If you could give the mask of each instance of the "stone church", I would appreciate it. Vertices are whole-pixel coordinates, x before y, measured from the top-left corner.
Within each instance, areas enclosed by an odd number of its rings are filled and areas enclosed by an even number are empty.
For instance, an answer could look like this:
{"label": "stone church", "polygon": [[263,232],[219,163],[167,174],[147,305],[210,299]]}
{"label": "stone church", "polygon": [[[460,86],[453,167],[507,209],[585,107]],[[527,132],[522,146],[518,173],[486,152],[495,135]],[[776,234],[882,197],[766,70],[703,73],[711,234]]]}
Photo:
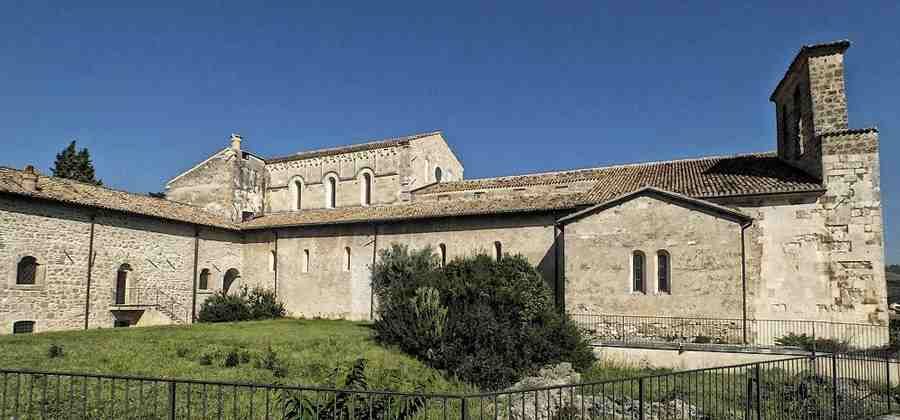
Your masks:
{"label": "stone church", "polygon": [[220,150],[168,181],[166,200],[40,175],[33,169],[0,168],[0,331],[6,333],[192,322],[202,302],[216,291],[256,285],[275,290],[294,316],[371,319],[375,303],[370,285],[370,268],[381,250],[396,242],[416,248],[431,246],[443,262],[472,253],[523,254],[540,270],[560,307],[571,313],[832,321],[882,325],[887,320],[882,217],[879,183],[879,137],[876,128],[850,129],[844,81],[844,55],[850,44],[844,41],[802,47],[771,95],[777,134],[772,152],[641,163],[482,179],[466,179],[463,166],[440,131],[275,157],[262,157],[248,150],[252,144],[235,134]]}

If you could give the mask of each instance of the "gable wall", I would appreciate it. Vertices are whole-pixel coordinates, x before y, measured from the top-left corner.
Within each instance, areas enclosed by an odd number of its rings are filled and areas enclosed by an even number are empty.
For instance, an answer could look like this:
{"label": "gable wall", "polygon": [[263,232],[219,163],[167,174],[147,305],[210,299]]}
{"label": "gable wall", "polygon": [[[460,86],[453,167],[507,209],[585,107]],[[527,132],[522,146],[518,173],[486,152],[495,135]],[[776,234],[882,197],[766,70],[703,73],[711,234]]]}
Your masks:
{"label": "gable wall", "polygon": [[[741,229],[738,223],[649,196],[640,196],[610,208],[585,216],[566,225],[564,229],[565,300],[566,310],[572,313],[614,314],[654,316],[740,318],[742,313],[741,252]],[[671,255],[671,294],[657,293],[656,256],[658,250],[665,250]],[[638,249],[646,255],[647,294],[632,291],[632,253]]]}

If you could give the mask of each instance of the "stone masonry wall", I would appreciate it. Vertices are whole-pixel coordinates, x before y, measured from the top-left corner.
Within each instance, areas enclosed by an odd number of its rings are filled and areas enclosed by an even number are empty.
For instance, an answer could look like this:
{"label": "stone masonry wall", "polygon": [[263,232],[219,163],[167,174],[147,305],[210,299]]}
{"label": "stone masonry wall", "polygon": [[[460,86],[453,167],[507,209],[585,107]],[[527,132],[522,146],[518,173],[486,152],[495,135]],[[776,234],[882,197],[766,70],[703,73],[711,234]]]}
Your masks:
{"label": "stone masonry wall", "polygon": [[[13,321],[35,320],[35,331],[81,329],[84,325],[91,215],[95,215],[94,238],[94,262],[92,273],[89,327],[113,327],[114,315],[111,308],[118,269],[123,263],[131,266],[126,287],[155,289],[177,302],[163,314],[171,322],[189,322],[193,271],[194,229],[192,225],[118,213],[97,211],[86,208],[0,195],[0,276],[4,281],[0,297],[0,333],[11,333]],[[240,237],[237,233],[201,228],[200,262],[221,267],[241,266]],[[36,286],[15,285],[16,264],[25,255],[35,256],[41,266]],[[140,314],[120,312],[134,321]]]}
{"label": "stone masonry wall", "polygon": [[[740,318],[742,314],[741,254],[741,229],[738,223],[650,196],[640,196],[610,208],[583,217],[566,225],[564,234],[565,296],[566,311],[574,313],[616,314],[650,316]],[[635,250],[645,254],[646,294],[632,291],[632,255]],[[671,294],[657,291],[657,253],[661,249],[669,253]]]}
{"label": "stone masonry wall", "polygon": [[[541,270],[548,284],[552,285],[555,267],[553,215],[513,216],[502,217],[479,217],[414,221],[397,224],[378,225],[377,236],[374,225],[366,224],[278,229],[278,294],[293,315],[297,316],[360,319],[369,319],[372,299],[370,285],[372,261],[376,256],[374,248],[385,249],[397,242],[415,248],[431,246],[438,252],[438,244],[446,244],[448,262],[456,257],[483,252],[492,253],[495,240],[501,242],[504,253],[524,255]],[[271,287],[274,283],[274,273],[270,268],[268,255],[274,250],[274,233],[270,231],[248,233],[244,253],[245,277],[254,283]],[[350,270],[346,269],[345,248],[350,248]],[[310,255],[308,269],[304,271],[306,250]]]}

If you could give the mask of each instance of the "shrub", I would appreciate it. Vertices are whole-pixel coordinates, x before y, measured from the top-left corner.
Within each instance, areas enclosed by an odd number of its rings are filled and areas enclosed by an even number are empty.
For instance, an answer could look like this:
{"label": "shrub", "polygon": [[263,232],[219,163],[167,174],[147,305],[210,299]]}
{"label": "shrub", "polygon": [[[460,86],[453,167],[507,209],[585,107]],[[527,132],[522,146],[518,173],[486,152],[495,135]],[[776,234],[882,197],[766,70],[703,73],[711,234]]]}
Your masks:
{"label": "shrub", "polygon": [[[390,418],[396,420],[404,420],[422,417],[420,412],[426,408],[426,398],[421,396],[412,396],[405,398],[399,398],[394,395],[365,393],[369,388],[366,372],[366,359],[356,359],[342,384],[328,384],[324,387],[341,389],[334,396],[323,401],[314,393],[295,391],[286,388],[278,393],[277,402],[281,409],[283,420],[295,420],[315,418],[332,419],[350,418],[364,420],[374,420],[384,418]],[[427,388],[428,382],[416,385],[416,392],[421,393]]]}
{"label": "shrub", "polygon": [[202,303],[198,317],[198,321],[212,323],[281,318],[287,314],[284,304],[277,299],[273,291],[258,287],[249,290],[243,286],[237,294],[229,294],[219,291]]}
{"label": "shrub", "polygon": [[208,322],[212,323],[221,322],[226,322],[243,321],[251,319],[249,307],[246,298],[246,290],[243,288],[239,294],[229,294],[219,291],[202,303],[198,318],[200,322]]}
{"label": "shrub", "polygon": [[788,333],[787,335],[775,339],[775,345],[782,346],[799,347],[809,351],[816,351],[832,353],[843,353],[850,350],[849,342],[835,339],[815,338],[811,335],[803,334]]}
{"label": "shrub", "polygon": [[395,245],[382,252],[380,260],[373,266],[373,284],[379,300],[378,317],[375,326],[377,340],[395,345],[436,368],[448,370],[462,379],[486,389],[498,389],[512,384],[526,374],[547,365],[565,361],[582,371],[591,366],[595,359],[588,341],[568,316],[559,313],[554,306],[551,292],[536,269],[522,256],[504,256],[499,262],[487,255],[479,255],[455,260],[442,269],[431,249],[411,251],[404,246]]}
{"label": "shrub", "polygon": [[59,345],[55,343],[54,343],[49,346],[47,354],[50,359],[63,357],[64,355],[64,349],[62,345]]}
{"label": "shrub", "polygon": [[270,370],[276,378],[285,377],[287,374],[287,370],[281,361],[278,357],[276,352],[272,348],[270,344],[264,353],[257,358],[254,364],[255,368]]}
{"label": "shrub", "polygon": [[250,318],[255,320],[283,318],[286,314],[286,310],[284,304],[277,300],[274,291],[258,287],[254,287],[249,294],[247,298],[247,302],[250,314]]}

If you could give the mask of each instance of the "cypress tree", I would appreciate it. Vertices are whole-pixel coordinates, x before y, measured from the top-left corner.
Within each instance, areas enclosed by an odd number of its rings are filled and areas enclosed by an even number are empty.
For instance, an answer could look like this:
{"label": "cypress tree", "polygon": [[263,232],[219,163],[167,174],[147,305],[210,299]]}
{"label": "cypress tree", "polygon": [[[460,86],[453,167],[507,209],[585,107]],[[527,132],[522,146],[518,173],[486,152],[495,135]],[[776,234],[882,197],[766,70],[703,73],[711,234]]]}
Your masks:
{"label": "cypress tree", "polygon": [[95,171],[87,148],[82,148],[79,152],[76,148],[76,142],[74,139],[65,149],[56,155],[56,160],[52,169],[53,175],[59,177],[96,185],[102,185],[102,181],[95,178]]}

